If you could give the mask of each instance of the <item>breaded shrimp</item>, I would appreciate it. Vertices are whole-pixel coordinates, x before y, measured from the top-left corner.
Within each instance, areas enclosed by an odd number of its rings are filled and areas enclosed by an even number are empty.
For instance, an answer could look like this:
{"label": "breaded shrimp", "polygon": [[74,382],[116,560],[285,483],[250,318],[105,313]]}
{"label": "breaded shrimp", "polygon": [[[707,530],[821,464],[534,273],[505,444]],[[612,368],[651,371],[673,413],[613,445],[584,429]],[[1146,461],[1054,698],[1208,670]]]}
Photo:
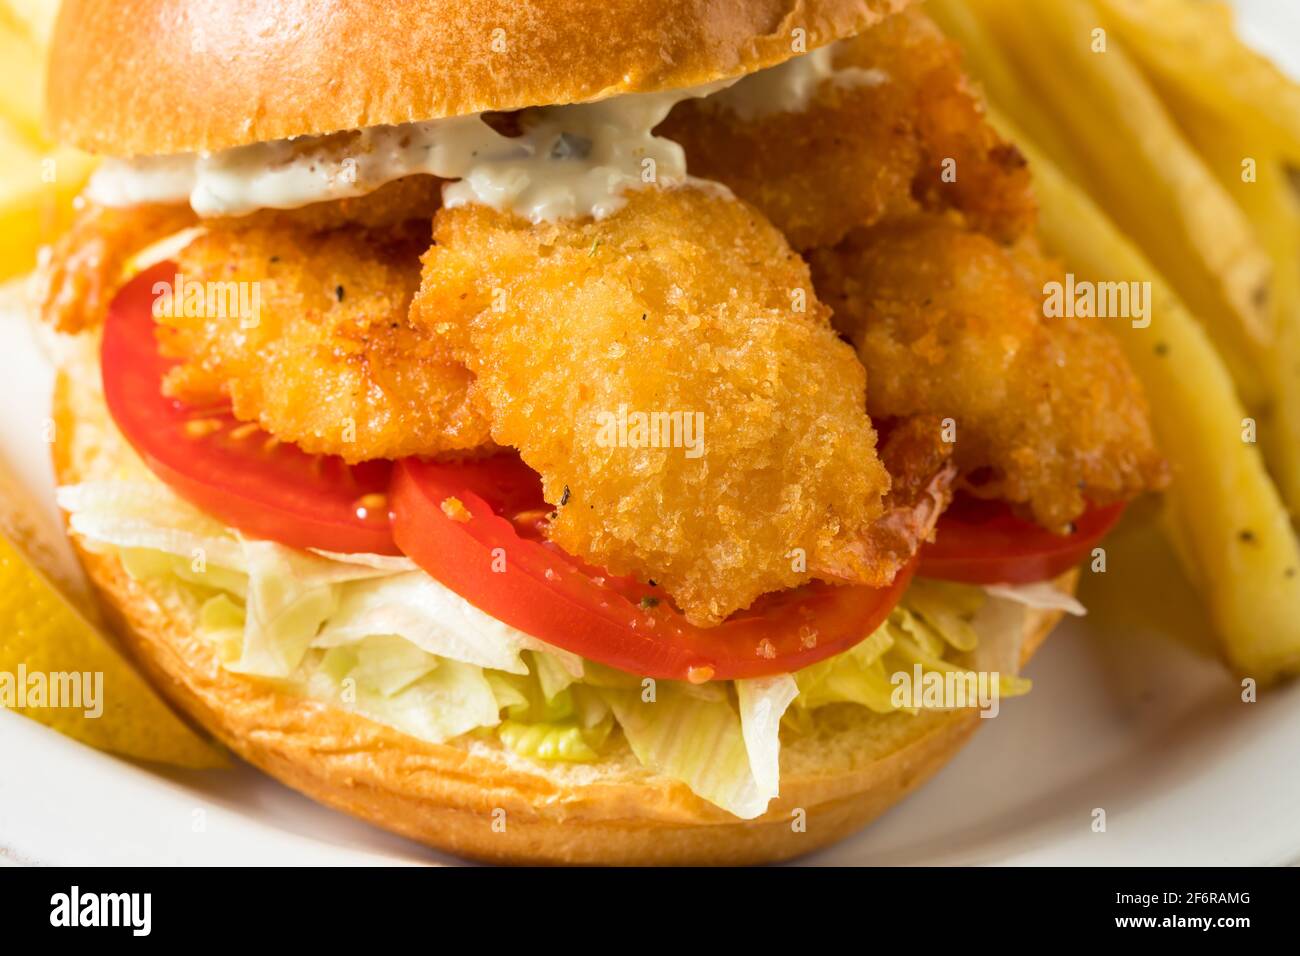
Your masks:
{"label": "breaded shrimp", "polygon": [[684,146],[691,174],[724,183],[767,215],[797,249],[834,245],[852,228],[921,208],[961,210],[976,228],[1007,242],[1033,227],[1036,209],[1025,161],[986,121],[981,102],[962,71],[959,51],[922,12],[914,9],[896,15],[859,36],[836,45],[833,62],[840,75],[823,80],[806,109],[755,116],[737,115],[726,96],[681,102],[657,131]]}
{"label": "breaded shrimp", "polygon": [[1167,481],[1167,467],[1155,448],[1145,398],[1119,347],[1096,319],[1044,318],[1043,283],[1061,273],[1027,242],[1012,251],[946,217],[922,216],[855,232],[837,248],[813,252],[811,263],[817,291],[833,309],[835,323],[856,345],[869,377],[868,410],[877,419],[929,415],[953,419],[956,427],[955,455],[964,486],[977,494],[1022,504],[1046,527],[1061,528],[1081,513],[1087,501],[1101,503],[1128,498]]}
{"label": "breaded shrimp", "polygon": [[164,353],[182,360],[165,379],[164,392],[194,405],[230,400],[236,418],[258,422],[266,431],[311,453],[338,454],[349,462],[474,448],[489,440],[486,420],[469,401],[470,373],[461,365],[443,358],[430,338],[408,323],[409,306],[420,279],[418,255],[427,244],[427,225],[378,233],[355,227],[318,233],[283,222],[241,227],[237,221],[211,227],[180,253],[179,270],[187,282],[248,282],[258,290],[258,313],[252,318],[240,315],[159,318],[158,335]]}
{"label": "breaded shrimp", "polygon": [[851,348],[838,338],[813,293],[806,264],[753,208],[711,189],[635,190],[622,210],[608,218],[535,225],[485,207],[444,208],[435,219],[435,243],[424,258],[424,280],[411,314],[475,373],[475,398],[490,415],[494,440],[514,447],[542,477],[546,497],[558,510],[549,532],[557,545],[595,565],[657,581],[695,623],[714,624],[768,592],[794,587],[816,577],[884,585],[908,557],[867,543],[890,486],[865,409],[865,378]]}

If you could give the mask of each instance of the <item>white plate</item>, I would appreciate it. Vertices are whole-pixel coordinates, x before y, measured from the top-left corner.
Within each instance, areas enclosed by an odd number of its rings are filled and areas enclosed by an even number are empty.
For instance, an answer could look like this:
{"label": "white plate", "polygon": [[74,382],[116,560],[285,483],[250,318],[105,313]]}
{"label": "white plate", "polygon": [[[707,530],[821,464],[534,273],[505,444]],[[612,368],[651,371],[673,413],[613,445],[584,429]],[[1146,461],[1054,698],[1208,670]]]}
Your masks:
{"label": "white plate", "polygon": [[[1240,685],[1215,661],[1198,605],[1157,535],[1139,516],[1111,540],[1108,574],[1088,577],[1080,593],[1091,615],[1062,625],[1028,669],[1036,688],[1027,698],[1011,701],[929,785],[865,832],[809,859],[814,863],[1260,864],[1296,862],[1300,853],[1300,761],[1300,683],[1265,693],[1257,704],[1242,703]],[[162,772],[97,753],[9,712],[0,713],[0,861],[45,863],[326,864],[448,862],[447,858],[320,807],[245,766],[231,772]],[[0,453],[53,512],[47,448],[41,440],[50,381],[49,367],[12,313],[0,314],[0,424]],[[1300,62],[1300,13],[1272,0],[1242,0],[1249,37],[1295,71]],[[1096,809],[1106,811],[1106,832],[1093,832]]]}

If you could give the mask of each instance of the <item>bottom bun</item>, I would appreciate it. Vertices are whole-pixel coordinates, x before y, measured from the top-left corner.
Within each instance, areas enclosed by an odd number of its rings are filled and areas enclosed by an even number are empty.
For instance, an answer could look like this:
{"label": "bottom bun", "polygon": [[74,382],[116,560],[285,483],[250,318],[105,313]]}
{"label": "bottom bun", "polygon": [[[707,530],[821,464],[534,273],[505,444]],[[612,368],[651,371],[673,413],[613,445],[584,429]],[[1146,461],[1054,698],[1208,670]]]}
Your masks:
{"label": "bottom bun", "polygon": [[[741,821],[696,796],[685,785],[642,767],[619,736],[600,763],[580,765],[545,763],[517,757],[488,738],[432,745],[328,704],[290,694],[273,684],[227,672],[197,629],[198,600],[192,591],[167,581],[132,579],[115,557],[78,550],[118,635],[156,685],[171,701],[244,759],[315,800],[441,850],[482,860],[518,863],[613,864],[744,864],[784,860],[813,851],[858,830],[927,779],[962,746],[981,722],[975,709],[880,716],[847,704],[819,709],[814,731],[782,742],[781,793],[761,818]],[[98,389],[99,370],[85,357],[60,374],[55,397],[55,472],[60,485],[120,476],[132,455],[107,417]],[[1059,613],[1029,611],[1025,618],[1022,660],[1027,660],[1059,617]]]}

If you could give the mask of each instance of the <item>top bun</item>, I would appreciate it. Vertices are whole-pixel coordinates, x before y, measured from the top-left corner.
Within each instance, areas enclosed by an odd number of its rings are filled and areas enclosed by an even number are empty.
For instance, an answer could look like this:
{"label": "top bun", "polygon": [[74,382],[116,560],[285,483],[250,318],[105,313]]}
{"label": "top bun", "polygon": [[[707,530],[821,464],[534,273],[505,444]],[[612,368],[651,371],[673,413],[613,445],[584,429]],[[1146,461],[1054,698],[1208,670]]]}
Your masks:
{"label": "top bun", "polygon": [[686,87],[753,72],[841,38],[855,35],[910,4],[911,0],[282,0],[64,0],[55,28],[48,74],[47,103],[50,128],[58,141],[102,154],[122,157],[223,149],[255,142],[489,111],[586,101],[626,93]]}

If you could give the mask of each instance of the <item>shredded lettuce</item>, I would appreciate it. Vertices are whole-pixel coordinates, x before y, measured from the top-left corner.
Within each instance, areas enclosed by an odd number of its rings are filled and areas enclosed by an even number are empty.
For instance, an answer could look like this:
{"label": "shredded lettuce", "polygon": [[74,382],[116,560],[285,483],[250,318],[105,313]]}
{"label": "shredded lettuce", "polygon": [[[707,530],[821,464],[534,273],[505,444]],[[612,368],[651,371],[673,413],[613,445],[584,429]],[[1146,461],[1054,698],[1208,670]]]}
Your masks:
{"label": "shredded lettuce", "polygon": [[894,638],[888,622],[850,650],[794,673],[799,692],[794,703],[798,709],[806,712],[829,704],[842,703],[858,704],[878,713],[889,713],[895,709],[891,702],[892,689],[882,658],[893,646]]}
{"label": "shredded lettuce", "polygon": [[601,691],[637,759],[651,769],[684,782],[694,793],[745,820],[761,815],[776,792],[757,781],[751,765],[739,712],[724,698],[711,700],[687,690],[686,685],[670,681],[658,681],[649,692],[609,690]]}
{"label": "shredded lettuce", "polygon": [[749,770],[760,794],[768,794],[768,801],[779,793],[780,726],[784,714],[799,692],[795,678],[786,674],[764,678],[737,680],[735,683],[743,737],[749,762]]}
{"label": "shredded lettuce", "polygon": [[570,762],[593,762],[599,759],[601,751],[613,725],[613,720],[611,715],[601,724],[593,728],[586,728],[570,723],[524,723],[511,720],[503,721],[496,732],[502,743],[517,755],[534,759]]}
{"label": "shredded lettuce", "polygon": [[426,652],[486,668],[521,674],[528,672],[521,655],[525,645],[517,631],[482,612],[422,572],[408,572],[389,577],[359,582],[348,586],[314,643],[322,647],[342,646],[373,634],[399,635]]}
{"label": "shredded lettuce", "polygon": [[1046,585],[1011,589],[984,589],[917,579],[883,625],[851,649],[788,676],[701,684],[651,680],[605,667],[544,643],[495,620],[399,557],[300,551],[269,542],[247,540],[176,497],[159,481],[142,480],[73,485],[59,490],[59,501],[85,546],[118,554],[129,573],[140,578],[169,576],[199,587],[201,632],[229,670],[284,681],[301,692],[434,743],[485,734],[521,758],[590,763],[609,751],[617,727],[635,756],[646,766],[685,783],[701,797],[746,820],[762,814],[779,790],[781,732],[811,732],[820,707],[853,704],[881,714],[898,711],[890,680],[919,666],[922,672],[999,671],[1001,697],[1026,692],[1029,682],[1017,676],[1025,607],[1073,607],[1072,600]]}
{"label": "shredded lettuce", "polygon": [[[497,701],[481,667],[448,660],[429,661],[424,674],[409,682],[405,681],[420,666],[407,657],[400,676],[367,663],[367,651],[377,652],[372,637],[353,646],[331,648],[322,654],[305,685],[311,695],[427,741],[441,743],[483,727],[495,726],[499,721]],[[425,654],[414,648],[413,654]]]}
{"label": "shredded lettuce", "polygon": [[934,639],[928,649],[933,653],[943,653],[943,642],[964,653],[973,650],[979,641],[971,623],[985,602],[984,596],[979,589],[948,582],[926,579],[916,579],[909,588],[907,606],[914,614],[908,630],[919,637],[916,632],[925,627]]}
{"label": "shredded lettuce", "polygon": [[69,514],[69,527],[88,544],[158,552],[195,562],[197,566],[213,565],[231,569],[242,568],[242,550],[237,535],[177,497],[158,482],[105,481],[60,487],[57,492],[58,505]]}
{"label": "shredded lettuce", "polygon": [[991,596],[1005,600],[1015,602],[1034,609],[1047,610],[1058,610],[1074,616],[1086,616],[1086,609],[1073,595],[1061,590],[1051,580],[1023,585],[990,585],[985,587],[985,591]]}

